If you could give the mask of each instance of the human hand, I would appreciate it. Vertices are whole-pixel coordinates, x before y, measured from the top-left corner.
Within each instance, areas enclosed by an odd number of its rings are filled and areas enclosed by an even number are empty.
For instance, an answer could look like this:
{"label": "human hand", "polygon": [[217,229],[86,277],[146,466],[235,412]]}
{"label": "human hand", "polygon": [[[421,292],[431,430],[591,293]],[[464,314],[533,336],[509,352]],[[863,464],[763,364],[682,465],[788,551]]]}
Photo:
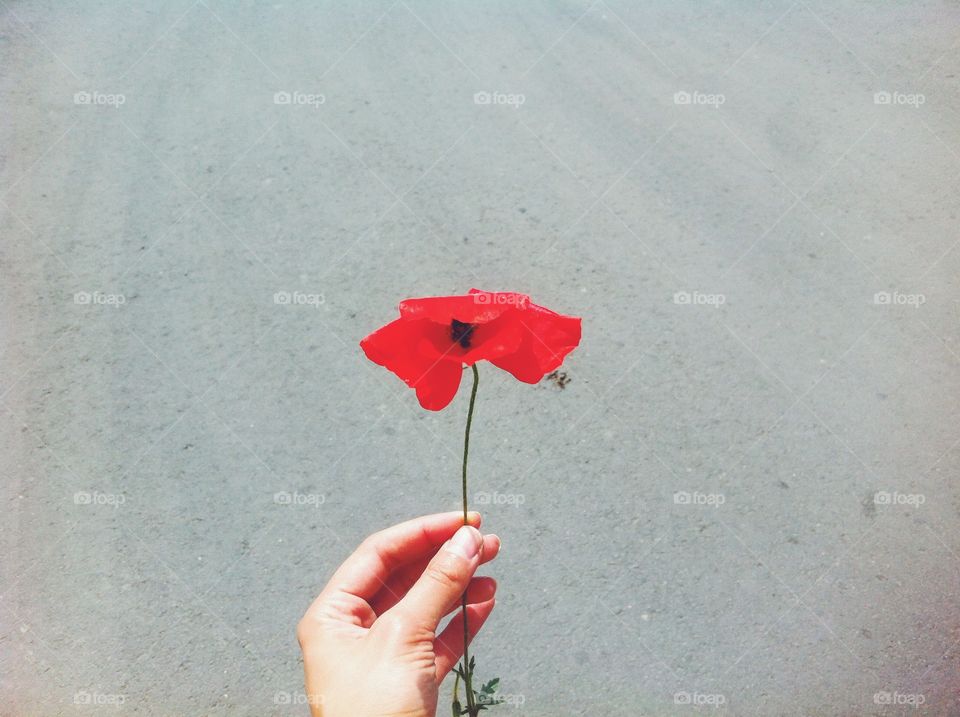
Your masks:
{"label": "human hand", "polygon": [[[370,535],[336,572],[298,624],[297,635],[303,653],[307,695],[313,717],[435,717],[440,684],[463,654],[463,625],[459,601],[466,590],[469,634],[471,640],[494,608],[496,584],[491,577],[472,577],[478,566],[495,558],[501,544],[498,536],[479,534],[480,514],[468,513],[468,526],[463,525],[462,513],[445,513],[421,517]],[[439,635],[435,633],[444,616],[456,610],[457,614]]]}

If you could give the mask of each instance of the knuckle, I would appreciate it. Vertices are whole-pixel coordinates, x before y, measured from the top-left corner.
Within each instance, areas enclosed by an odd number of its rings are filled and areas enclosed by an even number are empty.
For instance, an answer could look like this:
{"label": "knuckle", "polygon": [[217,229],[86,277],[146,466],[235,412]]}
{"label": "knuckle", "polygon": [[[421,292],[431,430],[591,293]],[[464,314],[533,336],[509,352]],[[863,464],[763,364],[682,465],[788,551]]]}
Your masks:
{"label": "knuckle", "polygon": [[395,608],[377,619],[374,625],[376,631],[387,639],[398,638],[404,634],[408,629],[408,627],[413,621],[405,617],[400,610]]}
{"label": "knuckle", "polygon": [[296,627],[296,635],[298,642],[301,647],[305,645],[312,637],[314,632],[312,623],[307,616],[301,618]]}
{"label": "knuckle", "polygon": [[368,536],[362,540],[357,549],[357,553],[370,553],[374,551],[379,533],[375,533]]}
{"label": "knuckle", "polygon": [[316,644],[323,634],[323,629],[322,620],[314,613],[307,613],[299,621],[296,628],[296,637],[301,647],[310,644]]}
{"label": "knuckle", "polygon": [[387,571],[391,571],[397,567],[397,558],[390,549],[389,536],[389,532],[385,530],[372,534],[363,540],[358,548],[357,552],[379,560]]}
{"label": "knuckle", "polygon": [[425,571],[425,575],[440,586],[447,589],[458,588],[464,583],[467,577],[466,572],[463,568],[463,561],[454,556],[441,554],[438,558],[430,563]]}

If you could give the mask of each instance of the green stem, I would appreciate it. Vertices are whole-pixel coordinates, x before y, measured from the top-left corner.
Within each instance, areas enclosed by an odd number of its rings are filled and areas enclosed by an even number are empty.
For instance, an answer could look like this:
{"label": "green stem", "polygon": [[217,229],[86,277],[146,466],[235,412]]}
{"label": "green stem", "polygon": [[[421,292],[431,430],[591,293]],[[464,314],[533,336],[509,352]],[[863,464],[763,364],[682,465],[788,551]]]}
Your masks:
{"label": "green stem", "polygon": [[[479,380],[479,376],[476,364],[472,365],[473,381],[465,429],[462,468],[462,487],[463,519],[465,526],[468,521],[468,502],[467,469],[470,433]],[[463,670],[467,704],[470,715],[476,715],[477,713],[472,685],[472,672],[470,668],[470,662],[468,646],[469,638],[469,631],[467,619],[467,597],[465,592],[461,599],[463,623]]]}
{"label": "green stem", "polygon": [[459,672],[455,672],[455,678],[453,690],[452,717],[460,717],[461,704],[459,701],[459,685],[460,677]]}
{"label": "green stem", "polygon": [[465,430],[462,469],[462,492],[463,514],[464,524],[467,524],[468,518],[467,474],[467,469],[470,433],[476,397],[478,388],[479,376],[475,363],[472,367],[473,375],[473,381]]}

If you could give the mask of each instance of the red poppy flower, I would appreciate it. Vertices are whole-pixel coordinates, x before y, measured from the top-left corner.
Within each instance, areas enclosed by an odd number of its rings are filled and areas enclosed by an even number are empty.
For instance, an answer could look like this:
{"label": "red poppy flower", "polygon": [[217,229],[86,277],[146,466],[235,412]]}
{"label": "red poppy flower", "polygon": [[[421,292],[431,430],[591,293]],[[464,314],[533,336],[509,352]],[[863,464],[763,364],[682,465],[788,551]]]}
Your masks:
{"label": "red poppy flower", "polygon": [[469,295],[407,299],[399,304],[400,317],[363,339],[360,345],[369,359],[393,372],[415,390],[420,404],[428,410],[440,410],[450,403],[458,389],[464,367],[485,359],[526,383],[536,383],[547,373],[559,367],[565,356],[578,345],[581,337],[581,319],[556,313],[532,303],[527,295],[507,292],[486,292],[471,288]]}

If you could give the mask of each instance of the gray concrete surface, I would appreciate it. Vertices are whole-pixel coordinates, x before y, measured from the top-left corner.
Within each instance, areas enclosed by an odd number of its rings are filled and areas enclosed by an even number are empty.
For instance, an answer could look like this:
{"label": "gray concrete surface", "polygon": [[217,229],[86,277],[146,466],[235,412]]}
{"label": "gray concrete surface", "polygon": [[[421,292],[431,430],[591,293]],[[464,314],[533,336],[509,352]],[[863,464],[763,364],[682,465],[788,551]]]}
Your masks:
{"label": "gray concrete surface", "polygon": [[[442,414],[426,414],[400,382],[362,357],[356,341],[391,317],[399,298],[480,288],[528,291],[540,303],[584,317],[584,344],[566,363],[569,385],[524,386],[488,367],[483,373],[472,455],[474,504],[503,538],[499,605],[476,649],[483,676],[501,675],[510,715],[785,715],[958,714],[960,406],[957,216],[960,9],[946,2],[504,2],[33,2],[0,3],[2,346],[2,715],[305,715],[294,624],[335,565],[368,532],[408,517],[455,506],[464,393]],[[311,298],[276,304],[277,291]]]}

